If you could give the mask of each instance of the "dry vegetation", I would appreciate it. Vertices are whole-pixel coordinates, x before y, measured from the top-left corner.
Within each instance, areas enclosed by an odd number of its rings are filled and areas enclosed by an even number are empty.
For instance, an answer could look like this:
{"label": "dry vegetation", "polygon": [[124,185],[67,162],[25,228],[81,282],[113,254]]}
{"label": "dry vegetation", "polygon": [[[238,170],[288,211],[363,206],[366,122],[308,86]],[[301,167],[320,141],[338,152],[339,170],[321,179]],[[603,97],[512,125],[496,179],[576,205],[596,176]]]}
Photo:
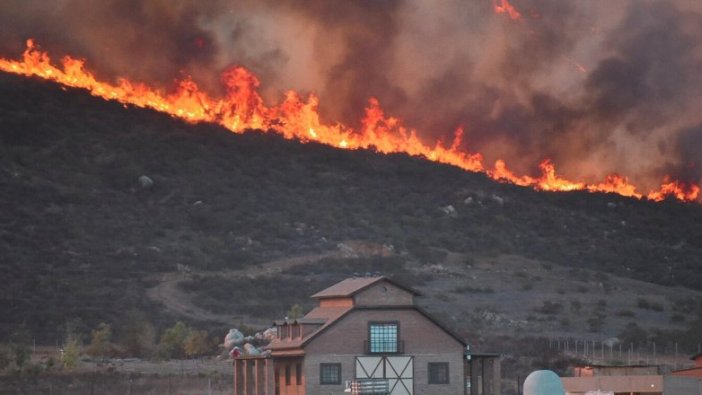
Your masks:
{"label": "dry vegetation", "polygon": [[[309,307],[307,295],[353,273],[382,272],[423,290],[423,304],[486,345],[499,344],[483,337],[481,331],[516,337],[538,334],[608,337],[619,333],[650,336],[687,336],[697,323],[702,277],[698,259],[702,254],[702,206],[669,201],[658,204],[602,194],[577,193],[540,193],[519,187],[494,183],[479,175],[401,155],[380,155],[367,151],[346,152],[313,144],[302,144],[259,133],[235,135],[212,125],[189,125],[159,114],[97,100],[81,92],[61,89],[50,84],[1,75],[0,90],[0,265],[5,283],[0,292],[0,342],[19,330],[48,345],[65,340],[68,322],[85,337],[102,322],[110,323],[116,339],[128,332],[126,312],[138,312],[160,334],[181,319],[191,326],[222,334],[227,326],[176,316],[146,296],[164,273],[191,273],[178,287],[197,305],[210,311],[273,320],[296,303]],[[339,241],[364,240],[393,247],[394,255],[384,258],[326,259],[258,278],[219,278],[218,271],[237,270],[288,256],[336,251]],[[700,340],[688,335],[690,345]]]}

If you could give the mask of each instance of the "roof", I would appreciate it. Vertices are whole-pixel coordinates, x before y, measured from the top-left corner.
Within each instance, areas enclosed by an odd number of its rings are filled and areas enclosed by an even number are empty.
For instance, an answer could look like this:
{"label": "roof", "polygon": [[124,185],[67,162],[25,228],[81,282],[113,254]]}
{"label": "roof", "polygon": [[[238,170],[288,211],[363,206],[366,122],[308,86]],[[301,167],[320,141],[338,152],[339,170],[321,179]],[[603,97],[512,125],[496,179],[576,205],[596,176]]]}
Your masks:
{"label": "roof", "polygon": [[417,291],[398,283],[383,276],[377,276],[375,277],[359,277],[349,278],[342,281],[311,296],[313,298],[319,299],[341,297],[350,297],[372,285],[381,281],[386,281],[416,296],[420,295]]}
{"label": "roof", "polygon": [[[316,307],[296,322],[303,323],[313,322],[316,323],[322,323],[321,327],[301,339],[281,341],[274,340],[269,344],[267,348],[273,350],[278,350],[295,348],[299,348],[312,338],[345,315],[354,308],[350,306],[343,307]],[[280,324],[291,323],[291,321],[284,321]],[[279,325],[279,323],[277,322],[273,324]]]}
{"label": "roof", "polygon": [[702,352],[701,352],[699,353],[698,353],[692,356],[690,359],[694,361],[695,360],[701,357],[702,357]]}

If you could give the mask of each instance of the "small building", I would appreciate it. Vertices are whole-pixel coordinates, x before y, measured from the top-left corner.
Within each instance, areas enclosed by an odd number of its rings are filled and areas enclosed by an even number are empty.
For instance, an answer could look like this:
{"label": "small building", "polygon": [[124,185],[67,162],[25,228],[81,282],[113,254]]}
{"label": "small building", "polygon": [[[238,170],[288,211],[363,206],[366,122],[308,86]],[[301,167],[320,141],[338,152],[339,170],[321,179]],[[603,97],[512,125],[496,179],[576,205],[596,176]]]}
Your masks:
{"label": "small building", "polygon": [[626,395],[633,394],[660,395],[702,395],[702,379],[693,377],[679,377],[686,375],[681,374],[677,375],[673,372],[667,375],[660,375],[658,365],[632,365],[610,366],[594,365],[592,366],[580,366],[573,369],[574,377],[561,377],[567,395],[586,395],[595,393],[602,394]]}
{"label": "small building", "polygon": [[417,292],[385,277],[360,277],[347,279],[313,295],[319,304],[301,319],[275,322],[279,334],[268,346],[266,356],[242,357],[234,359],[234,395],[293,395],[331,394],[440,395],[444,394],[495,395],[500,393],[500,367],[499,354],[468,354],[465,340],[416,305],[414,299]]}
{"label": "small building", "polygon": [[699,354],[694,355],[690,358],[694,363],[694,367],[690,368],[673,371],[670,374],[674,376],[690,377],[694,377],[702,379],[702,353],[697,353]]}

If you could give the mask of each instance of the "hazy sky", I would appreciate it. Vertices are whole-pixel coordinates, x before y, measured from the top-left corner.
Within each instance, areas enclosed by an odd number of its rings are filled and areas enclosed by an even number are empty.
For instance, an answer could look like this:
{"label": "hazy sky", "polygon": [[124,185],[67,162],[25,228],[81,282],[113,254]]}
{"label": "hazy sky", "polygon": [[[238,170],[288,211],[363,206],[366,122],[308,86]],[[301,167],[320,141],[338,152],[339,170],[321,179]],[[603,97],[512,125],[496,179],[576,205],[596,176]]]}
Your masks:
{"label": "hazy sky", "polygon": [[702,0],[511,0],[522,16],[517,21],[494,11],[492,0],[388,1],[272,0],[268,1],[134,0],[5,0],[0,3],[0,56],[17,58],[30,36],[56,57],[66,54],[87,58],[88,67],[104,78],[126,77],[169,87],[175,79],[191,74],[207,90],[218,91],[220,71],[236,63],[254,71],[262,81],[262,91],[269,104],[276,102],[288,88],[319,94],[325,120],[357,125],[370,96],[377,97],[388,114],[400,117],[427,142],[440,138],[449,139],[456,127],[464,126],[466,150],[485,153],[487,167],[498,157],[520,172],[536,173],[539,160],[551,157],[562,174],[595,182],[611,171],[629,175],[636,183],[652,187],[667,173],[700,184],[702,173]]}

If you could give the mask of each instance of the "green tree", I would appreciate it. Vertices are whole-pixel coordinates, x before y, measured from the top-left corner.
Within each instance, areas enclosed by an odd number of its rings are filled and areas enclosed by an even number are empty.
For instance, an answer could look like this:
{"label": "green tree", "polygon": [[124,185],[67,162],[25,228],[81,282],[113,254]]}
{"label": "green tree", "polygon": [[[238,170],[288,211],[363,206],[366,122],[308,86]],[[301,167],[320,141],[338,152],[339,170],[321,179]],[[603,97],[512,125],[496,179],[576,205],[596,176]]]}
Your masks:
{"label": "green tree", "polygon": [[303,316],[303,311],[302,307],[298,304],[294,304],[289,311],[288,310],[287,317],[291,320],[295,320]]}
{"label": "green tree", "polygon": [[165,330],[161,336],[158,348],[159,354],[162,358],[180,358],[184,356],[184,342],[188,335],[190,330],[184,323],[179,321],[171,327]]}
{"label": "green tree", "polygon": [[13,332],[10,337],[10,351],[11,359],[17,369],[21,371],[30,360],[31,356],[31,351],[29,345],[29,335],[24,328],[18,329]]}
{"label": "green tree", "polygon": [[64,345],[62,359],[63,367],[70,370],[75,368],[79,365],[80,349],[80,344],[77,338],[68,338]]}
{"label": "green tree", "polygon": [[119,343],[126,355],[130,356],[141,357],[150,356],[154,349],[156,337],[156,331],[154,327],[143,312],[138,310],[133,309],[128,311],[124,318],[123,325],[120,329],[119,333]]}

